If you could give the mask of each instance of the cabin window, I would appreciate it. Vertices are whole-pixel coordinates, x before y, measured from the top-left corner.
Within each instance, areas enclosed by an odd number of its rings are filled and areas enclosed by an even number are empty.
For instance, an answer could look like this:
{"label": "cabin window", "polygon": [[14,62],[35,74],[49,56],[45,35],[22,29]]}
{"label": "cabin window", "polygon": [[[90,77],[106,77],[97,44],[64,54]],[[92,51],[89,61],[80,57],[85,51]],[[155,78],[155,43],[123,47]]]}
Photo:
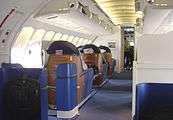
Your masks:
{"label": "cabin window", "polygon": [[75,37],[73,36],[69,36],[68,41],[68,42],[72,42]]}
{"label": "cabin window", "polygon": [[59,40],[67,41],[69,37],[67,34],[63,34],[62,38]]}
{"label": "cabin window", "polygon": [[87,44],[88,40],[89,39],[84,39],[82,43],[82,45],[83,45]]}
{"label": "cabin window", "polygon": [[28,47],[28,49],[27,49],[24,57],[23,64],[21,64],[25,67],[30,68],[42,68],[41,53],[41,45],[39,43],[35,43],[37,44],[34,44]]}
{"label": "cabin window", "polygon": [[41,29],[37,30],[36,31],[33,35],[27,46],[26,50],[25,48],[25,53],[23,57],[23,61],[22,65],[25,67],[30,68],[35,67],[33,68],[38,68],[42,67],[41,60],[41,41],[43,38],[46,32],[45,30]]}
{"label": "cabin window", "polygon": [[[12,49],[11,56],[11,62],[14,63],[19,63],[23,65],[23,66],[28,68],[33,67],[34,67],[36,68],[41,67],[41,41],[46,32],[45,30],[41,29],[34,31],[34,28],[30,27],[24,27],[17,38],[17,39]],[[33,60],[34,58],[34,62]]]}
{"label": "cabin window", "polygon": [[79,37],[75,37],[72,42],[75,46],[76,45],[79,39]]}
{"label": "cabin window", "polygon": [[56,33],[53,39],[51,40],[56,41],[60,40],[63,34],[61,33]]}
{"label": "cabin window", "polygon": [[14,46],[18,47],[22,47],[23,45],[27,45],[28,41],[29,41],[33,34],[34,30],[32,27],[25,27],[25,29],[24,27],[18,36],[16,41],[14,45]]}
{"label": "cabin window", "polygon": [[56,41],[61,40],[70,42],[75,45],[78,46],[87,44],[92,42],[92,41],[87,39],[76,37],[78,36],[67,35],[69,34],[56,33],[53,31],[49,31],[47,32],[46,30],[42,29],[35,30],[34,28],[30,27],[24,27],[21,31],[17,38],[17,39],[12,49],[11,54],[11,62],[14,63],[18,63],[23,65],[24,67],[29,68],[42,68],[42,47],[42,41],[48,41],[46,42],[52,41]]}
{"label": "cabin window", "polygon": [[45,41],[51,41],[53,38],[55,34],[55,32],[54,31],[50,31],[48,32],[47,32],[43,39]]}
{"label": "cabin window", "polygon": [[42,39],[46,31],[42,29],[38,29],[40,30],[36,30],[29,42],[29,46],[31,44],[33,44],[37,42],[41,42]]}
{"label": "cabin window", "polygon": [[25,48],[26,48],[28,43],[32,36],[34,32],[34,28],[30,27],[24,27],[21,31],[17,38],[16,42],[15,42],[11,52],[11,62],[14,63],[22,63],[24,54],[25,52]]}
{"label": "cabin window", "polygon": [[82,43],[84,39],[82,38],[80,38],[77,44],[77,46],[83,45],[82,44]]}
{"label": "cabin window", "polygon": [[92,40],[88,40],[87,43],[88,44],[92,44]]}

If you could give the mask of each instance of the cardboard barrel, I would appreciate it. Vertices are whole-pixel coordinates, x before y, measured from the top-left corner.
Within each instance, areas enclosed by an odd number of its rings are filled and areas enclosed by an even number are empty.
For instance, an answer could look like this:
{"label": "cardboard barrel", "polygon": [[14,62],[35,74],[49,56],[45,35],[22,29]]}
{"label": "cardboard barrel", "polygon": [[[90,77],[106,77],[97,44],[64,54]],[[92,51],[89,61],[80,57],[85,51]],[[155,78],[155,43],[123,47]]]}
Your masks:
{"label": "cardboard barrel", "polygon": [[113,66],[114,68],[113,64],[112,59],[113,61],[112,57],[112,54],[110,49],[108,47],[104,46],[103,46],[98,47],[102,50],[104,50],[104,52],[102,54],[108,64],[108,76],[111,78],[113,74]]}
{"label": "cardboard barrel", "polygon": [[49,84],[48,97],[49,105],[52,109],[56,108],[56,70],[59,64],[64,64],[75,63],[77,66],[77,96],[78,104],[81,100],[81,98],[83,91],[83,77],[82,79],[80,75],[82,71],[81,65],[82,67],[81,62],[80,55],[76,47],[70,43],[69,42],[61,41],[57,41],[51,44],[48,50],[49,57],[47,65],[48,77],[48,86]]}
{"label": "cardboard barrel", "polygon": [[94,69],[94,73],[96,76],[94,82],[93,80],[93,85],[98,85],[102,84],[103,80],[104,82],[103,77],[103,61],[100,49],[96,46],[91,44],[89,45],[87,45],[83,46],[83,51],[82,49],[83,54],[83,58],[85,62],[89,68],[93,68]]}

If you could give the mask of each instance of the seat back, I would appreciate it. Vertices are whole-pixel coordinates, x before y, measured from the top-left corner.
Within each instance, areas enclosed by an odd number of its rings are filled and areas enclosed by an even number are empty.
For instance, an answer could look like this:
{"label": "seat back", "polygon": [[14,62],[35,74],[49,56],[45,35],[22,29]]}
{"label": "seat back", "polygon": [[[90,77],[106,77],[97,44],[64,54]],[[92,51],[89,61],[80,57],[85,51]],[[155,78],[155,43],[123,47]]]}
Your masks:
{"label": "seat back", "polygon": [[[48,115],[47,108],[47,88],[47,80],[46,73],[41,69],[35,69],[27,68],[29,69],[23,68],[15,68],[5,67],[4,69],[3,67],[1,72],[0,77],[2,83],[0,86],[0,104],[1,104],[5,105],[0,107],[4,109],[0,112],[4,115],[0,117],[3,117],[3,120],[10,120],[12,119],[17,120],[21,120],[25,119],[27,120],[31,119],[36,120],[47,120],[47,113]],[[42,87],[43,88],[45,89],[43,91]],[[2,93],[3,90],[3,95]],[[35,103],[32,102],[34,101]]]}
{"label": "seat back", "polygon": [[[77,67],[75,63],[72,63],[68,64],[59,64],[56,70],[56,101],[57,111],[70,111],[74,109],[77,105],[78,92],[77,81]],[[57,115],[58,117],[58,114]]]}
{"label": "seat back", "polygon": [[103,69],[102,58],[101,54],[96,53],[98,54],[94,53],[85,53],[87,54],[83,54],[83,58],[85,62],[89,68],[93,68],[94,69],[94,73],[97,74],[101,73],[102,71],[103,73]]}
{"label": "seat back", "polygon": [[100,48],[103,56],[108,64],[108,75],[111,79],[113,73],[113,69],[114,65],[113,67],[112,56],[111,51],[108,47],[104,46],[100,46],[99,48]]}
{"label": "seat back", "polygon": [[99,86],[100,85],[104,82],[104,66],[102,61],[103,61],[101,54],[102,53],[86,53],[88,54],[83,54],[83,57],[85,62],[88,67],[88,68],[92,68],[94,71],[95,79],[93,81],[93,85]]}
{"label": "seat back", "polygon": [[108,64],[108,76],[111,77],[112,77],[113,71],[112,72],[113,68],[112,55],[111,53],[105,53],[107,52],[103,53],[103,56]]}
{"label": "seat back", "polygon": [[2,119],[4,119],[3,116],[3,107],[4,109],[3,105],[3,101],[2,98],[3,100],[2,94],[3,96],[3,88],[4,84],[3,73],[2,69],[0,67],[0,107],[1,105],[0,110],[0,119],[4,120]]}
{"label": "seat back", "polygon": [[90,44],[91,45],[86,45],[84,46],[82,52],[83,52],[82,56],[83,54],[83,58],[85,62],[89,68],[93,68],[95,76],[96,76],[94,82],[93,80],[93,85],[100,85],[104,82],[104,78],[103,71],[104,73],[103,60],[102,55],[99,48],[97,46]]}
{"label": "seat back", "polygon": [[49,57],[48,62],[46,67],[48,72],[48,83],[50,88],[54,88],[53,89],[49,89],[49,103],[52,107],[56,107],[56,81],[57,83],[56,75],[56,71],[59,65],[64,64],[74,64],[78,67],[76,67],[77,75],[77,100],[79,104],[81,101],[81,97],[83,93],[84,79],[83,75],[82,77],[81,75],[83,71],[82,63],[81,61],[80,54],[77,48],[72,44],[68,42],[62,41],[55,41],[50,45],[48,50],[47,51],[48,55],[49,53]]}
{"label": "seat back", "polygon": [[173,118],[173,84],[152,83],[145,83],[143,84],[138,84],[136,87],[136,109],[135,120],[172,120]]}
{"label": "seat back", "polygon": [[24,67],[20,64],[16,64],[6,63],[2,63],[1,66],[3,68],[22,68]]}
{"label": "seat back", "polygon": [[84,90],[83,99],[85,99],[90,93],[91,95],[92,90],[92,86],[94,74],[94,72],[92,68],[89,69],[84,72]]}
{"label": "seat back", "polygon": [[[49,56],[48,65],[47,63],[48,78],[48,82],[49,86],[53,88],[54,87],[56,86],[56,69],[57,69],[59,65],[64,64],[72,64],[72,63],[76,64],[77,68],[77,86],[81,86],[78,89],[77,93],[78,95],[78,104],[81,100],[81,99],[83,88],[83,80],[82,76],[79,75],[82,73],[82,68],[81,61],[79,56],[67,55],[60,55],[52,54]],[[56,94],[55,90],[51,89],[49,89],[49,104],[51,105],[55,105],[56,101],[56,96],[55,98]]]}
{"label": "seat back", "polygon": [[41,112],[40,91],[40,87],[39,82],[35,80],[31,80],[30,78],[26,79],[21,79],[8,81],[5,85],[4,90],[4,100],[5,108],[4,106],[5,112],[6,120],[12,120],[10,119],[17,120],[24,120],[22,119],[29,120],[31,119],[36,120],[41,120]]}

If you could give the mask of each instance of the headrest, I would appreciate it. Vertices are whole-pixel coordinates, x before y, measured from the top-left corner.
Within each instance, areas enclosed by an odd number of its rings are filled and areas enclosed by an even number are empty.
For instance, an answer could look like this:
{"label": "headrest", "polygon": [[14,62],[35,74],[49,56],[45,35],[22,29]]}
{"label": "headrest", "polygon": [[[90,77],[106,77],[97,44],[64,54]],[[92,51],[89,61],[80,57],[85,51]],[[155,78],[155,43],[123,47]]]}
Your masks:
{"label": "headrest", "polygon": [[111,53],[111,51],[108,47],[104,46],[101,45],[99,48],[104,50],[108,53]]}
{"label": "headrest", "polygon": [[83,52],[83,47],[85,46],[79,46],[78,49],[82,54]]}
{"label": "headrest", "polygon": [[[138,84],[136,88],[136,116],[137,120],[172,120],[173,118],[172,114],[173,112],[173,92],[170,91],[173,91],[173,84],[163,83],[140,83],[142,84]],[[166,119],[167,117],[171,117],[171,119]],[[159,119],[161,118],[166,118],[164,119]],[[171,116],[168,115],[170,114]],[[154,118],[156,119],[153,119]]]}
{"label": "headrest", "polygon": [[82,50],[85,54],[85,51],[88,51],[88,53],[94,52],[92,53],[101,53],[100,49],[96,46],[92,44],[89,44],[82,47],[84,48]]}
{"label": "headrest", "polygon": [[51,44],[50,45],[47,51],[48,54],[52,54],[65,55],[74,55],[79,56],[80,55],[78,50],[76,46],[69,42],[65,41],[56,41]]}
{"label": "headrest", "polygon": [[2,63],[1,66],[3,68],[22,68],[24,67],[20,64],[16,64],[8,63]]}

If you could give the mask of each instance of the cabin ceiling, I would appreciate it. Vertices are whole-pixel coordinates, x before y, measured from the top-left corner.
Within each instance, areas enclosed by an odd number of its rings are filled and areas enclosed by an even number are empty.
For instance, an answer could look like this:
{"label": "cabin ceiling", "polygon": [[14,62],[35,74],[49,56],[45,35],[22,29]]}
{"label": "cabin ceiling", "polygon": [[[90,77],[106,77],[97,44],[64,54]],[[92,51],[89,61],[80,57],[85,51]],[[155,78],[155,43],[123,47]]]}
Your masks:
{"label": "cabin ceiling", "polygon": [[108,15],[115,25],[123,25],[127,26],[126,25],[130,26],[136,24],[136,20],[135,7],[135,0],[95,0],[96,2],[104,12]]}

